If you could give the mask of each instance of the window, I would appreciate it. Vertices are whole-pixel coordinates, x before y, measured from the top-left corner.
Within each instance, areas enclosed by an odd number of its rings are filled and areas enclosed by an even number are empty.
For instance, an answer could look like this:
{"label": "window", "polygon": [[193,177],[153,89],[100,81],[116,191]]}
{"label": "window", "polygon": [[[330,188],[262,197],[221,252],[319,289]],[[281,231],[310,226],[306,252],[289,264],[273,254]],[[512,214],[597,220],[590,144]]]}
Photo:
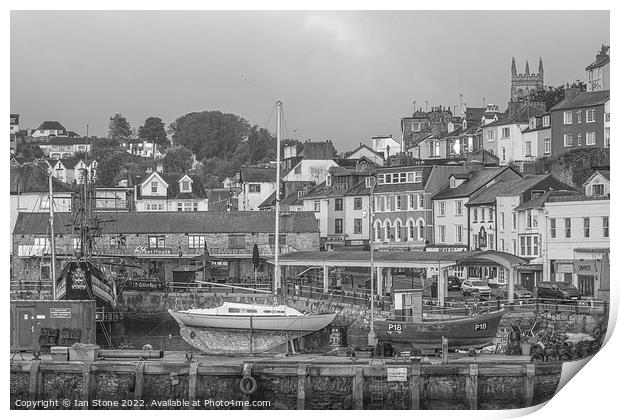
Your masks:
{"label": "window", "polygon": [[478,222],[478,210],[479,209],[475,208],[473,210],[473,222]]}
{"label": "window", "polygon": [[604,195],[604,185],[602,184],[593,184],[592,187],[593,195]]}
{"label": "window", "polygon": [[494,209],[489,209],[489,222],[493,222],[494,220]]}
{"label": "window", "polygon": [[584,238],[589,238],[590,236],[590,220],[588,217],[584,217],[586,218],[583,218],[583,234]]}
{"label": "window", "polygon": [[354,234],[361,234],[362,232],[362,219],[357,218],[355,219],[354,220]]}
{"label": "window", "polygon": [[165,236],[148,236],[148,247],[151,248],[164,248],[165,246]]}
{"label": "window", "polygon": [[610,128],[608,127],[607,126],[604,130],[604,146],[605,148],[609,148],[610,144]]}
{"label": "window", "polygon": [[473,245],[472,249],[474,250],[478,250],[479,248],[479,240],[478,235],[474,234],[473,237]]}
{"label": "window", "polygon": [[544,153],[551,153],[551,139],[549,138],[545,138],[544,141]]}
{"label": "window", "polygon": [[527,255],[526,252],[526,237],[521,236],[519,239],[520,239],[520,255],[522,256]]}
{"label": "window", "polygon": [[416,233],[415,226],[414,222],[411,219],[408,223],[408,240],[410,241],[415,240]]}
{"label": "window", "polygon": [[418,202],[417,195],[415,194],[411,194],[410,196],[409,194],[409,198],[410,204],[409,202],[409,207],[411,210],[415,210],[417,207],[417,200]]}
{"label": "window", "polygon": [[402,197],[403,196],[399,195],[397,196],[396,197],[396,210],[401,210],[402,208]]}
{"label": "window", "polygon": [[179,202],[177,204],[177,211],[179,212],[183,211],[183,203]]}
{"label": "window", "polygon": [[459,200],[455,201],[455,213],[458,217],[459,216],[463,214],[463,204],[462,200]]}
{"label": "window", "polygon": [[[506,251],[505,246],[505,241],[506,240],[502,239],[500,241],[500,248],[497,250],[502,251]],[[502,271],[503,273],[503,270]]]}
{"label": "window", "polygon": [[565,238],[571,238],[571,219],[569,218],[565,218],[564,220],[565,234]]}
{"label": "window", "polygon": [[384,226],[385,234],[385,241],[388,242],[392,239],[392,234],[391,223],[388,219],[388,221],[386,221]]}
{"label": "window", "polygon": [[[287,241],[286,234],[280,234],[279,237],[279,246],[282,245],[286,245]],[[269,244],[269,245],[274,246],[275,244],[275,234],[269,234],[269,240],[268,238]]]}
{"label": "window", "polygon": [[461,225],[456,225],[455,228],[456,239],[456,243],[462,243],[463,241],[463,226]]}
{"label": "window", "polygon": [[320,210],[320,202],[319,200],[315,200],[313,204],[314,208],[314,212],[319,212]]}
{"label": "window", "polygon": [[481,208],[480,222],[484,223],[485,221],[485,208]]}
{"label": "window", "polygon": [[[332,179],[331,175],[328,174],[326,178],[326,186],[331,187],[332,185]],[[380,181],[381,179],[381,174],[380,176]]]}
{"label": "window", "polygon": [[586,145],[595,145],[596,143],[596,141],[595,132],[587,132],[586,135]]}
{"label": "window", "polygon": [[[504,212],[500,212],[500,229],[503,231],[505,227],[505,223]],[[503,246],[502,247],[503,249]]]}
{"label": "window", "polygon": [[245,235],[232,234],[228,236],[228,248],[231,249],[245,249],[246,247],[246,240]]}
{"label": "window", "polygon": [[342,211],[343,209],[343,199],[339,198],[338,198],[336,199],[335,200],[335,211]]}
{"label": "window", "polygon": [[609,236],[609,217],[603,217],[603,236],[604,238],[608,238]]}
{"label": "window", "polygon": [[182,191],[189,191],[190,189],[190,185],[189,181],[185,180],[183,181],[182,182]]}
{"label": "window", "polygon": [[487,234],[487,248],[491,250],[494,250],[495,248],[494,238],[494,234]]}
{"label": "window", "polygon": [[361,210],[362,208],[362,198],[360,197],[355,197],[354,200],[354,210]]}
{"label": "window", "polygon": [[381,196],[380,198],[379,196],[380,210],[382,212],[386,210],[386,198],[385,196]]}
{"label": "window", "polygon": [[423,194],[419,194],[418,197],[418,208],[420,209],[424,209],[424,196]]}
{"label": "window", "polygon": [[442,225],[440,225],[439,227],[438,225],[439,233],[439,241],[440,243],[444,243],[446,242],[446,238],[445,231],[446,226]]}
{"label": "window", "polygon": [[249,184],[249,192],[252,193],[260,193],[261,191],[261,185],[259,184]]}
{"label": "window", "polygon": [[551,218],[550,221],[550,234],[551,238],[556,238],[557,233],[556,224],[556,220],[555,218]]}
{"label": "window", "polygon": [[157,181],[152,181],[151,184],[151,193],[157,193],[158,188],[157,184],[158,185]]}
{"label": "window", "polygon": [[581,110],[580,110],[576,112],[577,116],[577,123],[582,123],[582,114]]}
{"label": "window", "polygon": [[73,238],[73,247],[74,251],[79,251],[81,247],[81,239],[79,238]]}
{"label": "window", "polygon": [[572,124],[572,111],[565,111],[563,114],[564,124]]}
{"label": "window", "polygon": [[505,161],[506,159],[506,151],[505,147],[502,147],[502,160]]}
{"label": "window", "polygon": [[336,219],[335,220],[335,234],[342,234],[343,232],[343,219],[339,218],[338,218]]}
{"label": "window", "polygon": [[371,177],[366,177],[365,180],[365,187],[368,188],[372,188],[373,184],[373,178]]}
{"label": "window", "polygon": [[525,144],[525,151],[526,157],[531,157],[532,155],[532,146],[531,141],[526,141]]}
{"label": "window", "polygon": [[296,174],[301,174],[302,170],[302,165],[300,164],[296,166],[294,172]]}
{"label": "window", "polygon": [[445,201],[444,203],[443,201],[439,203],[439,216],[445,216]]}
{"label": "window", "polygon": [[582,144],[582,133],[578,133],[577,138],[577,146],[581,146]]}
{"label": "window", "polygon": [[421,123],[419,122],[412,122],[411,125],[411,130],[415,132],[417,132],[421,130]]}
{"label": "window", "polygon": [[487,140],[492,141],[496,140],[495,139],[495,132],[494,130],[491,130],[487,131]]}
{"label": "window", "polygon": [[573,145],[573,134],[567,133],[569,134],[564,134],[564,146],[567,147],[572,147]]}
{"label": "window", "polygon": [[205,236],[203,235],[189,235],[188,238],[188,248],[193,249],[203,249],[205,246]]}
{"label": "window", "polygon": [[586,111],[586,123],[590,123],[595,122],[595,109],[590,109]]}
{"label": "window", "polygon": [[517,214],[518,213],[514,212],[512,214],[512,231],[515,231],[517,226]]}
{"label": "window", "polygon": [[198,204],[199,203],[195,202],[193,204],[193,210],[194,212],[198,211]]}
{"label": "window", "polygon": [[401,239],[401,225],[400,221],[396,220],[394,225],[395,235],[395,241],[399,242]]}
{"label": "window", "polygon": [[527,228],[531,228],[539,226],[538,225],[538,215],[537,211],[533,209],[530,209],[526,211],[526,216],[527,222],[526,224]]}
{"label": "window", "polygon": [[421,220],[420,219],[418,226],[418,239],[422,241],[425,239],[425,226],[423,221]]}
{"label": "window", "polygon": [[550,125],[550,116],[548,115],[544,115],[542,121],[543,127],[549,127]]}
{"label": "window", "polygon": [[532,237],[533,251],[533,255],[535,256],[539,256],[539,238],[538,236],[534,236]]}
{"label": "window", "polygon": [[506,138],[510,137],[510,127],[504,127],[506,128],[502,128],[502,138]]}

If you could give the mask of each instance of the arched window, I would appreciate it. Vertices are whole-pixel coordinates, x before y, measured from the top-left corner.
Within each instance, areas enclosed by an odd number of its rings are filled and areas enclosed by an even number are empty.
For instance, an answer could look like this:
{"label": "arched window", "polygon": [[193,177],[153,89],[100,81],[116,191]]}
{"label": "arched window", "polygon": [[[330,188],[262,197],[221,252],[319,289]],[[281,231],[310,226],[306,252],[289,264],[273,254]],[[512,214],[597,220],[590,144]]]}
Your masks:
{"label": "arched window", "polygon": [[424,221],[420,219],[418,222],[418,240],[424,241],[425,239],[425,228]]}
{"label": "arched window", "polygon": [[374,238],[376,242],[380,242],[381,240],[381,233],[382,231],[381,227],[381,223],[380,221],[376,221],[374,225]]}
{"label": "arched window", "polygon": [[407,228],[408,234],[408,241],[412,241],[416,239],[417,234],[416,230],[416,226],[413,220],[409,220],[408,223],[408,230]]}
{"label": "arched window", "polygon": [[395,241],[399,242],[400,240],[401,242],[401,223],[398,219],[394,224],[395,234]]}
{"label": "arched window", "polygon": [[392,238],[391,229],[391,222],[388,220],[386,220],[384,224],[385,238],[385,242],[389,242]]}

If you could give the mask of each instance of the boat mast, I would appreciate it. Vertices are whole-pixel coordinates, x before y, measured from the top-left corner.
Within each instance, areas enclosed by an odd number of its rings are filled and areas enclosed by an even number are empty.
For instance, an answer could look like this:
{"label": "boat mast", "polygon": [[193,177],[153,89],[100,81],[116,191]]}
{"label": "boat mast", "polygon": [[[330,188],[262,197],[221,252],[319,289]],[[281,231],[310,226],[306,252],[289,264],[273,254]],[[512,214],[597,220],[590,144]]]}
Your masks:
{"label": "boat mast", "polygon": [[54,218],[53,199],[53,176],[51,172],[49,175],[49,196],[50,234],[50,241],[51,263],[52,289],[52,300],[56,300],[56,266],[55,261],[56,257],[55,246]]}
{"label": "boat mast", "polygon": [[374,263],[374,248],[373,244],[374,240],[374,191],[376,183],[376,179],[370,192],[368,211],[369,209],[369,239],[370,261],[370,289],[371,293],[370,312],[370,330],[368,334],[368,345],[372,346],[376,346],[376,337],[374,329],[374,272],[375,268]]}
{"label": "boat mast", "polygon": [[280,196],[280,159],[281,153],[280,148],[281,140],[282,102],[277,100],[276,105],[276,129],[277,145],[276,178],[275,210],[275,245],[274,284],[274,296],[277,292],[279,287],[280,279],[279,254],[279,232]]}

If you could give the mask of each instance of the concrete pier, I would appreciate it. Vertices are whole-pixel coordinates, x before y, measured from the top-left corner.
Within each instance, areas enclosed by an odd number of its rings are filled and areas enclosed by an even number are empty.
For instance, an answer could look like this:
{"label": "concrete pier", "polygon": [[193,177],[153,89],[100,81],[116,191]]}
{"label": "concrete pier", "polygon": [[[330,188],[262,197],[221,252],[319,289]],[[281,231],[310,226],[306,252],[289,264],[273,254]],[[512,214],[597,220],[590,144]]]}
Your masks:
{"label": "concrete pier", "polygon": [[[554,395],[560,380],[561,363],[532,363],[520,357],[486,357],[472,358],[452,356],[447,364],[393,359],[361,359],[353,361],[344,357],[309,355],[249,359],[199,356],[186,362],[184,353],[170,353],[162,360],[147,361],[101,360],[92,362],[37,360],[19,360],[19,356],[11,361],[11,408],[20,408],[18,401],[71,400],[70,409],[95,409],[104,408],[145,409],[162,408],[161,404],[174,402],[182,404],[173,408],[194,409],[226,408],[269,409],[502,409],[529,407],[546,401]],[[239,386],[243,376],[251,376],[256,382],[256,391],[245,395]],[[214,401],[240,401],[237,407],[208,406]],[[109,407],[113,400],[126,405]]]}

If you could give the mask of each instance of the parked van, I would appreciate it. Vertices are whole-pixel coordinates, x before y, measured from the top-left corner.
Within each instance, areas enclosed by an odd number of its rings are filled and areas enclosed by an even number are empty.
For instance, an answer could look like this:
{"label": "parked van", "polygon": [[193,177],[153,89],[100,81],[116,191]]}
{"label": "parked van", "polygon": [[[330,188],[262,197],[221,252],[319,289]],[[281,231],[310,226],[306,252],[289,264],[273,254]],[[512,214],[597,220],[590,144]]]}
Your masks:
{"label": "parked van", "polygon": [[534,290],[534,297],[541,299],[556,300],[577,300],[581,298],[581,294],[577,288],[573,284],[566,282],[539,282],[537,286]]}

